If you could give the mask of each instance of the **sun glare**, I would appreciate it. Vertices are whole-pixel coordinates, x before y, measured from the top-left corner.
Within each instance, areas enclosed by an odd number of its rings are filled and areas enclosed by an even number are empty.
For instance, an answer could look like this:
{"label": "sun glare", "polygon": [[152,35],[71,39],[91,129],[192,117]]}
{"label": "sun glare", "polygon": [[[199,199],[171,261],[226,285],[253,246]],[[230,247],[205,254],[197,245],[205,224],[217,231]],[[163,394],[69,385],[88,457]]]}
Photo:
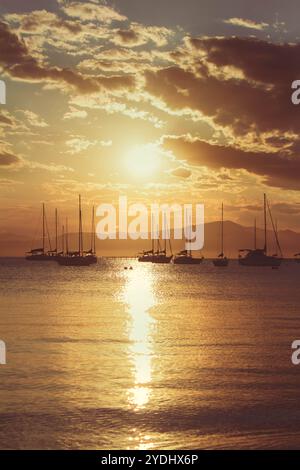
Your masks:
{"label": "sun glare", "polygon": [[125,154],[124,163],[126,170],[133,176],[137,178],[144,178],[149,176],[153,176],[158,170],[160,165],[160,156],[157,148],[152,145],[139,145],[132,148]]}

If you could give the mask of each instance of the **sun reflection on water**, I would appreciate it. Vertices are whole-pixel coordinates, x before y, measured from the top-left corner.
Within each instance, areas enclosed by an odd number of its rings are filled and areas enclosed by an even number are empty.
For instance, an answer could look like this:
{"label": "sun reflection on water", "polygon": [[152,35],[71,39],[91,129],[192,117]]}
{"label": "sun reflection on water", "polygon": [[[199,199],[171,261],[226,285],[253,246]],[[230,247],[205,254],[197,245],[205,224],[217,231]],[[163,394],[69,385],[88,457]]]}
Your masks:
{"label": "sun reflection on water", "polygon": [[156,302],[153,290],[153,274],[150,266],[136,266],[135,269],[127,273],[128,277],[126,281],[123,298],[124,303],[128,306],[129,322],[130,359],[133,366],[133,378],[134,386],[128,392],[128,397],[129,403],[136,410],[142,409],[146,406],[150,399],[152,374],[153,336],[153,329],[155,322],[150,313],[150,309],[154,306]]}

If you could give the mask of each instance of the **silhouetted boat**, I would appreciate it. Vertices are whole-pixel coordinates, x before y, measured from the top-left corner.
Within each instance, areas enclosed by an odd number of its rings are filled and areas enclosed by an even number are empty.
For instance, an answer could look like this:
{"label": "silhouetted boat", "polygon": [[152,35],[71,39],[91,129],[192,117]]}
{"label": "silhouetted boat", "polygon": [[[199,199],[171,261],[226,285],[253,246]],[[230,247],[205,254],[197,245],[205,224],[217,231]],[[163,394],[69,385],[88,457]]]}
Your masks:
{"label": "silhouetted boat", "polygon": [[168,256],[166,252],[166,250],[161,250],[156,252],[155,251],[152,261],[152,263],[163,264],[169,264],[171,261],[173,257],[173,255],[172,254]]}
{"label": "silhouetted boat", "polygon": [[223,204],[222,202],[221,219],[221,252],[218,256],[218,258],[214,259],[213,262],[214,266],[219,267],[227,267],[229,263],[229,262],[228,258],[224,255],[224,227],[223,229],[224,223],[224,211]]}
{"label": "silhouetted boat", "polygon": [[185,264],[194,265],[198,265],[202,263],[204,258],[203,257],[199,258],[197,258],[193,257],[191,251],[189,250],[184,250],[175,255],[173,262],[175,264],[181,264],[181,265]]}
{"label": "silhouetted boat", "polygon": [[[161,249],[160,241],[158,238],[157,243],[157,249],[155,252],[153,248],[153,250],[152,263],[163,264],[169,264],[171,261],[173,257],[171,244],[170,237],[169,240],[169,247],[171,254],[167,256],[167,240],[166,235],[165,233],[164,244],[164,249]],[[165,223],[165,229],[167,232],[166,221]]]}
{"label": "silhouetted boat", "polygon": [[78,243],[78,251],[69,252],[68,247],[65,254],[57,258],[58,263],[63,266],[90,266],[93,262],[92,257],[86,254],[83,250],[83,244],[82,221],[81,198],[79,194],[79,220]]}
{"label": "silhouetted boat", "polygon": [[144,252],[138,254],[138,261],[141,262],[151,262],[153,261],[154,253],[154,239],[152,238],[151,244],[152,242],[151,250],[146,251],[142,251]]}
{"label": "silhouetted boat", "polygon": [[89,251],[85,252],[85,255],[89,258],[90,262],[90,264],[96,264],[98,260],[96,252],[96,241],[95,222],[95,210],[93,205],[92,212],[92,218],[91,237],[91,247]]}
{"label": "silhouetted boat", "polygon": [[61,251],[58,250],[58,213],[56,208],[55,211],[55,249],[53,250],[48,251],[47,253],[51,260],[56,261],[57,261],[57,258],[63,255],[63,250]]}
{"label": "silhouetted boat", "polygon": [[[266,194],[264,194],[264,249],[244,249],[240,250],[239,249],[240,253],[244,253],[244,255],[239,254],[239,264],[245,266],[255,266],[262,267],[260,266],[273,267],[280,266],[282,261],[282,253],[278,238],[278,236],[273,220],[272,215],[269,204],[267,202]],[[277,246],[281,255],[280,258],[277,254],[273,255],[268,255],[267,252],[267,205],[274,233]]]}
{"label": "silhouetted boat", "polygon": [[139,262],[152,262],[153,260],[154,253],[153,250],[149,250],[151,251],[143,251],[143,252],[139,254],[138,259]]}
{"label": "silhouetted boat", "polygon": [[43,202],[42,207],[42,247],[40,248],[35,248],[29,251],[26,255],[26,260],[31,261],[51,261],[56,258],[52,255],[51,244],[49,234],[48,232],[48,237],[49,241],[50,251],[46,251],[46,228],[47,226],[45,210],[45,205]]}

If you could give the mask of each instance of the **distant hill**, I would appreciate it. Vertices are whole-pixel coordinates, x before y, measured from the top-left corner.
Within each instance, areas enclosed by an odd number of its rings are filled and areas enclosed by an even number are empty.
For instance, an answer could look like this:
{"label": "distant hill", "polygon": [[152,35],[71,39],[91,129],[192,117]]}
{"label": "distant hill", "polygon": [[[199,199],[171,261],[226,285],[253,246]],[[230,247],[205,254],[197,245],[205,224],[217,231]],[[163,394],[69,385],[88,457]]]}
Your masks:
{"label": "distant hill", "polygon": [[[227,255],[233,258],[237,257],[239,248],[252,248],[254,244],[254,237],[253,228],[240,225],[230,221],[224,221],[224,239],[225,251]],[[151,248],[151,242],[146,240],[109,240],[101,241],[97,239],[97,251],[100,256],[134,256],[144,249],[146,250]],[[27,236],[16,235],[11,233],[0,233],[0,256],[23,256],[25,252],[31,249],[32,240]],[[203,252],[204,256],[209,257],[215,256],[220,250],[220,222],[210,222],[205,225],[205,242]],[[285,257],[292,257],[296,252],[300,252],[300,233],[289,230],[281,230],[279,233],[279,238]],[[274,234],[268,230],[269,250],[271,254],[275,251]],[[173,252],[180,251],[184,246],[184,242],[180,240],[172,240]],[[77,234],[69,234],[69,241],[70,249],[76,249],[77,245]],[[257,246],[263,246],[263,230],[257,228]],[[90,238],[90,234],[84,233],[85,248],[89,249]]]}

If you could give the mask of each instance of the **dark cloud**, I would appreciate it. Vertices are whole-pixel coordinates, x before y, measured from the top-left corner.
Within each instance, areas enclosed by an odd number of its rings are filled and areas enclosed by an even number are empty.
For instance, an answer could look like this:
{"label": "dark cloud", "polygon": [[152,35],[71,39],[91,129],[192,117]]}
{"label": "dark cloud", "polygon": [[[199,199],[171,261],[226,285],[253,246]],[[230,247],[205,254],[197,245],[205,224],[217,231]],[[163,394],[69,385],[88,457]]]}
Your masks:
{"label": "dark cloud", "polygon": [[0,63],[6,72],[12,77],[27,81],[38,82],[53,82],[63,86],[68,86],[74,88],[81,94],[97,92],[103,90],[108,90],[133,89],[135,86],[135,80],[133,76],[129,75],[112,76],[108,77],[104,76],[86,76],[70,69],[64,69],[56,67],[48,67],[40,64],[37,59],[31,56],[24,41],[18,37],[15,33],[11,32],[7,24],[0,22]]}
{"label": "dark cloud", "polygon": [[185,160],[194,165],[202,166],[217,170],[224,168],[231,169],[243,169],[249,172],[263,177],[266,184],[274,186],[298,190],[300,189],[300,182],[299,178],[300,170],[300,160],[295,158],[284,156],[279,153],[253,152],[249,152],[230,146],[212,144],[199,139],[191,139],[184,136],[176,137],[168,136],[164,138],[164,148],[172,151],[179,160]]}
{"label": "dark cloud", "polygon": [[173,111],[179,112],[188,109],[199,112],[212,120],[217,125],[231,130],[235,136],[241,136],[251,132],[271,132],[275,130],[282,132],[292,131],[300,132],[300,107],[294,106],[291,101],[291,83],[300,76],[300,63],[298,59],[300,51],[300,44],[274,44],[253,38],[246,39],[236,38],[222,38],[188,39],[185,53],[172,55],[176,65],[146,73],[146,89],[154,96],[159,98]]}
{"label": "dark cloud", "polygon": [[22,161],[21,158],[13,154],[3,151],[0,150],[0,167],[9,167],[7,168],[18,166],[20,165]]}
{"label": "dark cloud", "polygon": [[300,76],[300,64],[298,59],[300,51],[300,44],[277,44],[268,42],[253,38],[229,37],[216,38],[215,37],[201,39],[197,38],[190,38],[189,43],[197,50],[204,53],[206,61],[220,67],[229,66],[233,66],[241,70],[248,79],[267,84],[280,85],[285,84],[290,88],[291,82]]}
{"label": "dark cloud", "polygon": [[124,44],[125,45],[135,45],[139,44],[140,40],[140,38],[138,34],[133,30],[122,30],[120,29],[116,31],[116,35],[120,43]]}

